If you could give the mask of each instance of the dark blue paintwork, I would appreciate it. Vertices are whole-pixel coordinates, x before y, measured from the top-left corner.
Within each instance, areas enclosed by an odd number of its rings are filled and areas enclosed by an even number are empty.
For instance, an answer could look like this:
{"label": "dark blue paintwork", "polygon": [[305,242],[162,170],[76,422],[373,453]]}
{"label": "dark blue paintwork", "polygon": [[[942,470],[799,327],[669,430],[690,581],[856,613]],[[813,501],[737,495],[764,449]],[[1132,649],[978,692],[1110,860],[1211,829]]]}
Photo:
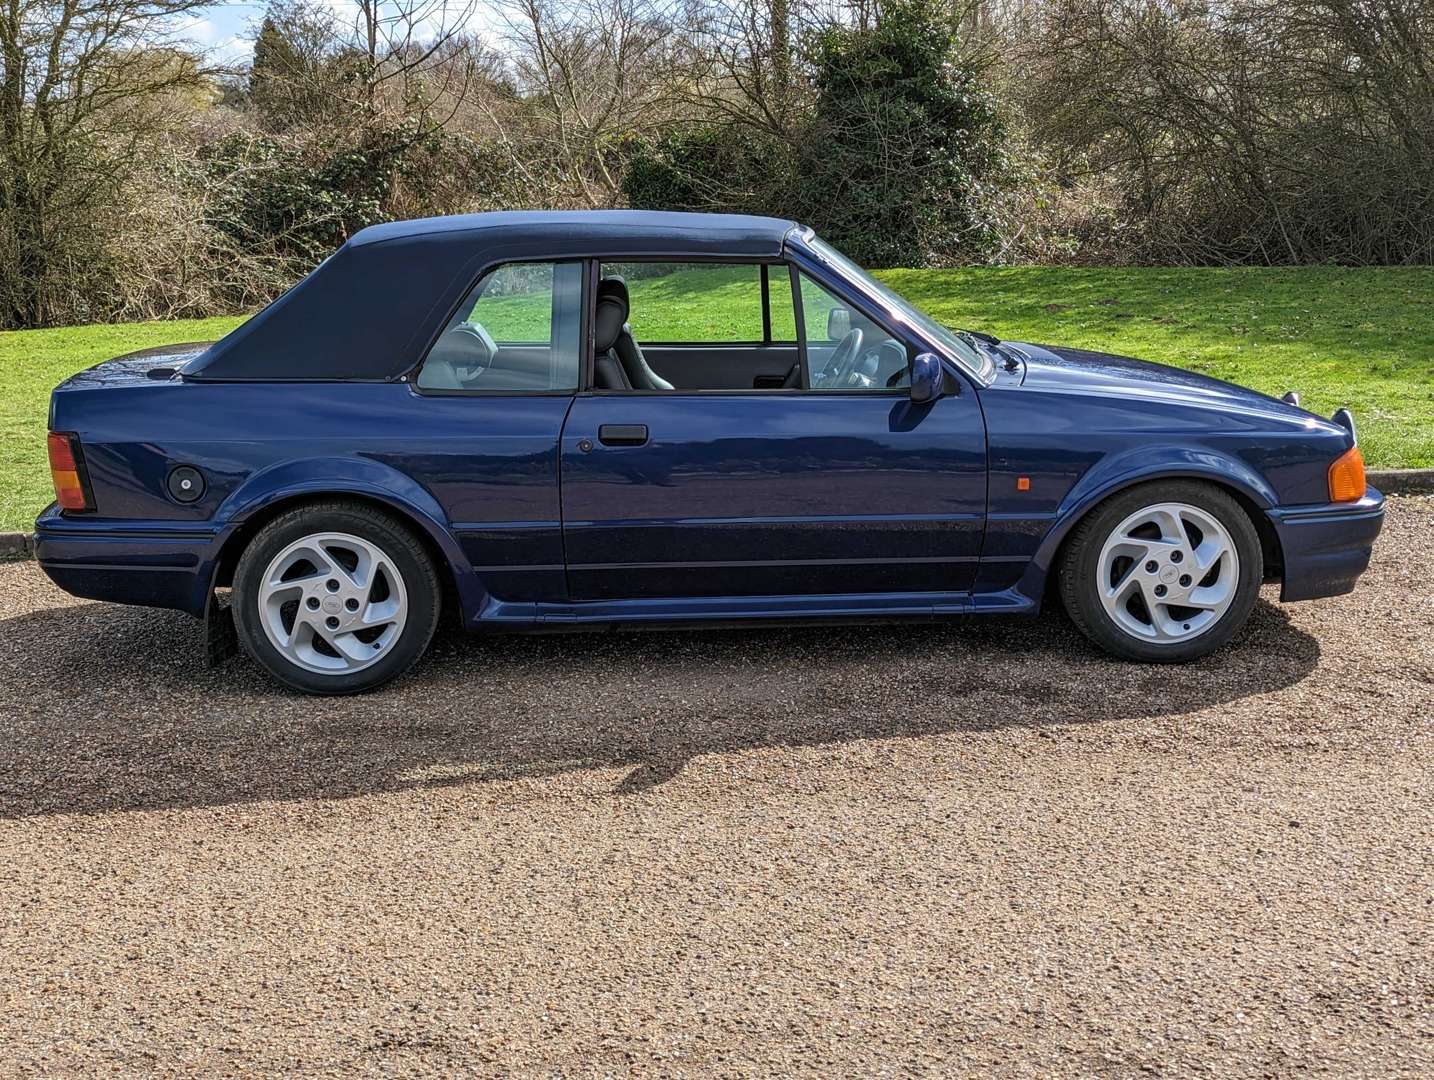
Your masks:
{"label": "dark blue paintwork", "polygon": [[[986,493],[985,450],[979,406],[973,395],[954,396],[934,406],[915,405],[906,394],[738,394],[586,395],[575,400],[562,437],[562,488],[569,584],[572,600],[736,595],[926,593],[952,598],[969,590],[981,549]],[[584,441],[595,442],[599,424],[647,424],[652,438],[645,446],[579,448]]]}
{"label": "dark blue paintwork", "polygon": [[[621,622],[914,615],[1037,610],[1060,542],[1086,511],[1119,489],[1160,477],[1202,477],[1235,493],[1261,529],[1270,575],[1282,578],[1285,600],[1331,595],[1352,589],[1382,522],[1383,498],[1371,489],[1360,502],[1328,505],[1327,468],[1354,440],[1348,429],[1266,396],[1198,375],[1118,357],[1018,344],[993,351],[992,369],[977,371],[875,295],[826,266],[789,221],[627,212],[607,214],[490,215],[383,226],[360,234],[288,297],[217,345],[200,352],[114,361],[70,378],[52,395],[51,428],[79,434],[97,507],[93,513],[44,512],[36,524],[40,564],[60,586],[80,596],[203,612],[215,585],[225,584],[244,542],[268,517],[298,500],[339,494],[377,501],[410,520],[449,569],[468,626],[514,628]],[[790,260],[852,303],[888,320],[914,352],[940,356],[939,395],[919,404],[904,391],[420,394],[408,375],[481,270],[505,259],[644,256]],[[164,481],[179,464],[202,469],[208,488],[192,505],[171,500]],[[601,425],[646,425],[644,445],[602,446]],[[917,367],[918,399],[932,378]]]}

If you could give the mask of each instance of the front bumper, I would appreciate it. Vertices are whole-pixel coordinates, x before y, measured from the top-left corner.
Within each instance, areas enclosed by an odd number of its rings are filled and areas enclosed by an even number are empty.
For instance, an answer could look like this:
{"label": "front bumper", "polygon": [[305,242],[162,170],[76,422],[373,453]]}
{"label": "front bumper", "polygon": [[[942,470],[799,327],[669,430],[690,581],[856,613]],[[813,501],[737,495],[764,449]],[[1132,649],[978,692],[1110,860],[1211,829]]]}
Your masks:
{"label": "front bumper", "polygon": [[192,523],[180,528],[152,522],[141,525],[82,518],[66,518],[54,504],[36,520],[35,555],[42,569],[63,591],[79,597],[122,603],[177,609],[202,616],[208,597],[218,543],[213,532],[194,530]]}
{"label": "front bumper", "polygon": [[1383,525],[1385,497],[1373,488],[1367,488],[1365,496],[1356,502],[1322,505],[1272,508],[1267,513],[1279,539],[1283,560],[1282,601],[1298,601],[1343,594],[1351,591],[1370,560],[1373,544]]}

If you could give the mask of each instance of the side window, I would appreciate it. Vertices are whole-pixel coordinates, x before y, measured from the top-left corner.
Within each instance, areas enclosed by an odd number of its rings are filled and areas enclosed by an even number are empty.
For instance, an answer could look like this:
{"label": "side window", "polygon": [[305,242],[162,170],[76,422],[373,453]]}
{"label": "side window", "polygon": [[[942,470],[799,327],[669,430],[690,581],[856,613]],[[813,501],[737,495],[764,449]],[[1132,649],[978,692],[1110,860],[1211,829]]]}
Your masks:
{"label": "side window", "polygon": [[416,382],[420,389],[487,391],[548,391],[575,390],[578,384],[583,266],[578,262],[506,263],[486,273],[471,289],[423,362]]}
{"label": "side window", "polygon": [[627,285],[630,307],[627,322],[631,335],[645,345],[758,343],[763,340],[763,324],[760,268],[759,264],[666,263],[650,262],[603,262],[600,267],[600,278],[622,278]]}
{"label": "side window", "polygon": [[826,290],[823,286],[801,273],[799,279],[808,372],[808,384],[811,390],[837,390],[906,388],[910,386],[909,358],[906,346],[883,327]]}
{"label": "side window", "polygon": [[783,263],[769,267],[769,298],[772,342],[795,345],[797,341],[796,322],[791,283],[791,268]]}

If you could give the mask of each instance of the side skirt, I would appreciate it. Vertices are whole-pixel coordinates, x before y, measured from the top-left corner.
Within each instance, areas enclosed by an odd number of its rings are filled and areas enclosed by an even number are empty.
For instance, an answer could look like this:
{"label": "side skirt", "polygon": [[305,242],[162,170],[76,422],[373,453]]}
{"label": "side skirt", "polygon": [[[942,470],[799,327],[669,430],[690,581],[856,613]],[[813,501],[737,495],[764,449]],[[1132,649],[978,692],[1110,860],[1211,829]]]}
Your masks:
{"label": "side skirt", "polygon": [[922,620],[976,612],[1013,614],[1035,609],[1029,602],[988,603],[965,592],[936,593],[840,594],[834,595],[648,599],[560,603],[516,603],[492,600],[469,626],[475,630],[566,631],[620,626],[631,629],[688,626],[741,626],[757,622],[780,625],[797,625],[809,622],[846,623]]}

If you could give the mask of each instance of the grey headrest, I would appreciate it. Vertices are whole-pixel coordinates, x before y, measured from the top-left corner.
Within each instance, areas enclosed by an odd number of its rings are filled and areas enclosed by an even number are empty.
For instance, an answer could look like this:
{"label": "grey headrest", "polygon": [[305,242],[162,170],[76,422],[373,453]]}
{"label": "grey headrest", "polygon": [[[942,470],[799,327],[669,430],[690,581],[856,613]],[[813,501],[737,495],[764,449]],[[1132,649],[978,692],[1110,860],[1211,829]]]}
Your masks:
{"label": "grey headrest", "polygon": [[598,285],[594,329],[594,346],[596,353],[601,354],[612,348],[628,318],[629,308],[628,290],[622,277],[609,277],[601,280]]}

